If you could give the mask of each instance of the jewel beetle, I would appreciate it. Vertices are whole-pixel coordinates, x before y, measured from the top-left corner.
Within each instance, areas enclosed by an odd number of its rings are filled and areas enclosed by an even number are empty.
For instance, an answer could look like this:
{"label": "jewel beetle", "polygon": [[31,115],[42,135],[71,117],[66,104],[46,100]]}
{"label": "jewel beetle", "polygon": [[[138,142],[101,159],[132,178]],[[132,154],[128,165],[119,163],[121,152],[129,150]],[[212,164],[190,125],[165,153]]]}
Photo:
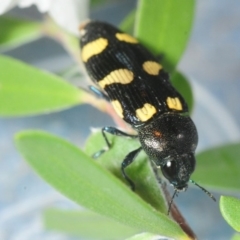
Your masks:
{"label": "jewel beetle", "polygon": [[[216,200],[211,193],[190,179],[190,177],[195,168],[196,161],[194,156],[198,141],[198,137],[197,130],[194,123],[190,117],[187,104],[182,96],[171,84],[168,73],[166,73],[156,57],[149,52],[137,39],[127,34],[107,23],[96,21],[88,21],[80,26],[80,37],[81,57],[88,74],[97,87],[90,85],[90,90],[109,101],[112,105],[119,117],[132,126],[137,133],[137,135],[128,134],[114,127],[106,127],[102,128],[102,133],[109,149],[112,146],[108,139],[106,133],[121,136],[125,136],[139,139],[141,146],[127,154],[121,165],[121,170],[123,175],[134,191],[135,186],[133,182],[125,172],[125,168],[132,163],[140,151],[144,151],[155,166],[160,168],[164,177],[173,185],[175,190],[169,206],[169,212],[174,197],[178,192],[186,190],[189,181],[198,186],[214,200]],[[101,150],[95,154],[95,158],[101,154],[106,150]]]}

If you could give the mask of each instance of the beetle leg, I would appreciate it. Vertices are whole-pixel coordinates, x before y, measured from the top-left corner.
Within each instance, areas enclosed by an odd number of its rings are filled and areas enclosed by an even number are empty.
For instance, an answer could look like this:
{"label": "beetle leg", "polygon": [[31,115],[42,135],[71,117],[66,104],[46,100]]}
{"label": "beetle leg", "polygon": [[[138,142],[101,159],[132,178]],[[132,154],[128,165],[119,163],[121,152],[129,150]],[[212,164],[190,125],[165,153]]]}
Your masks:
{"label": "beetle leg", "polygon": [[106,95],[108,94],[106,94],[96,87],[92,85],[91,85],[89,86],[88,86],[90,91],[94,93],[94,95],[98,96],[97,97],[105,99],[106,101],[110,102],[110,100],[108,96]]}
{"label": "beetle leg", "polygon": [[126,179],[130,186],[133,191],[135,190],[135,185],[133,181],[128,177],[125,171],[125,168],[131,164],[135,159],[136,157],[142,149],[142,147],[139,148],[129,153],[125,158],[122,163],[121,168],[122,173],[124,178]]}
{"label": "beetle leg", "polygon": [[118,128],[112,127],[103,127],[102,130],[102,134],[105,141],[107,145],[107,148],[109,149],[103,149],[95,153],[94,153],[92,157],[94,158],[98,158],[100,156],[106,151],[111,148],[111,144],[112,145],[108,139],[106,133],[107,133],[117,136],[121,136],[133,138],[137,138],[139,136],[137,135],[129,134],[117,129]]}

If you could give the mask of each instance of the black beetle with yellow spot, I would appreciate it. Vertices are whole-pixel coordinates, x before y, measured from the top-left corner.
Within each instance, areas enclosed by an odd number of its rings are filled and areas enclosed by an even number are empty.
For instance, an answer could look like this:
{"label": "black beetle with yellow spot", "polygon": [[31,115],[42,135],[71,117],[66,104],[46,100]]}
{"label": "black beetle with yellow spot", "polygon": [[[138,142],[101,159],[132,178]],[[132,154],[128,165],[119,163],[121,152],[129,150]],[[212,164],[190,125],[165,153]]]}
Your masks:
{"label": "black beetle with yellow spot", "polygon": [[[215,200],[213,195],[190,179],[195,167],[195,150],[197,146],[198,136],[196,128],[188,113],[188,106],[183,98],[170,83],[169,76],[158,62],[157,58],[155,57],[133,37],[106,23],[95,21],[90,21],[81,25],[80,30],[81,39],[80,42],[82,60],[90,77],[99,88],[92,86],[90,88],[94,93],[110,101],[119,116],[136,130],[139,135],[131,135],[123,132],[113,127],[104,127],[102,130],[103,136],[109,148],[112,146],[107,138],[106,133],[121,136],[125,136],[139,139],[141,146],[127,155],[122,163],[121,169],[124,176],[134,191],[135,185],[125,173],[125,168],[131,164],[141,150],[144,150],[156,167],[160,167],[163,174],[175,188],[173,199],[177,192],[186,190],[189,180],[206,192],[211,198]],[[101,150],[94,155],[96,158],[106,150]]]}

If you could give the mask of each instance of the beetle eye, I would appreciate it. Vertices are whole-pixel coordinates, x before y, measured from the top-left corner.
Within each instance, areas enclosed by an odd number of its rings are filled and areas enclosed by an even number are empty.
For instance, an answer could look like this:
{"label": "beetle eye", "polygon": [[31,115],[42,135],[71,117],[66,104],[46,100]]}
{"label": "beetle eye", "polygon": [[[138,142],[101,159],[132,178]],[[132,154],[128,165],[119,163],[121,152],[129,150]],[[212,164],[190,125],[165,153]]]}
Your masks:
{"label": "beetle eye", "polygon": [[171,182],[171,180],[175,179],[177,174],[177,166],[175,161],[167,161],[165,165],[161,167],[162,172],[165,177]]}

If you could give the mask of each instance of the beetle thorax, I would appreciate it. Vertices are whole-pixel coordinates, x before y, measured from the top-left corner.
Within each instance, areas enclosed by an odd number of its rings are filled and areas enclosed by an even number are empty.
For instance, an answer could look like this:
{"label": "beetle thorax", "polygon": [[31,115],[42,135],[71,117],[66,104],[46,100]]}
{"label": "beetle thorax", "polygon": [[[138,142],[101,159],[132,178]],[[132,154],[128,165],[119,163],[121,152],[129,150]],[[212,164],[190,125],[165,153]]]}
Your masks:
{"label": "beetle thorax", "polygon": [[197,145],[198,139],[197,131],[195,126],[191,118],[187,116],[183,116],[179,114],[165,114],[146,125],[139,129],[138,128],[139,138],[142,146],[147,155],[155,162],[158,167],[165,163],[168,158],[172,157],[186,153],[194,153]]}

